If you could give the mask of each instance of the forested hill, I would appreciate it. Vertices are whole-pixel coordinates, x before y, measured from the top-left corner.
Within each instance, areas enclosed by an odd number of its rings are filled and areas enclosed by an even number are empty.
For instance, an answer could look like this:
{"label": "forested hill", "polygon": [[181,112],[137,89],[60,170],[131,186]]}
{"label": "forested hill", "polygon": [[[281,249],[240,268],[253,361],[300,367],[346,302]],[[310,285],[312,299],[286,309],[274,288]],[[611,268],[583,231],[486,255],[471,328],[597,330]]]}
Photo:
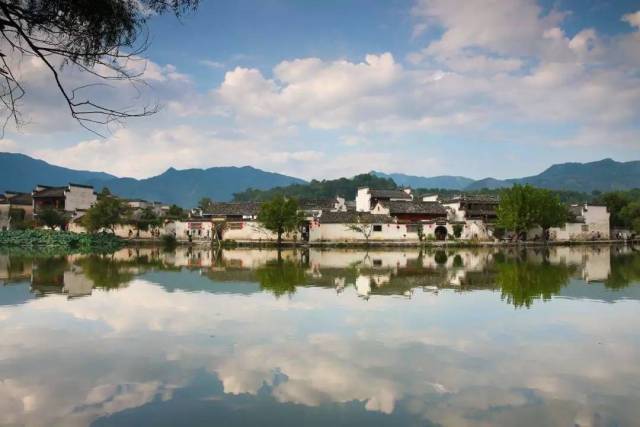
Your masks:
{"label": "forested hill", "polygon": [[341,196],[350,200],[354,199],[358,188],[363,187],[367,187],[379,189],[394,189],[398,187],[392,179],[378,177],[370,174],[362,174],[351,178],[341,178],[333,180],[313,180],[306,184],[296,184],[272,188],[268,190],[259,190],[251,188],[247,190],[234,194],[234,201],[263,201],[268,200],[279,194],[299,199],[316,199],[331,198],[337,196]]}
{"label": "forested hill", "polygon": [[[239,193],[234,194],[234,201],[266,201],[277,195],[283,195],[301,200],[332,198],[336,196],[345,197],[349,200],[354,200],[358,188],[365,187],[380,189],[394,189],[400,187],[391,179],[369,174],[362,174],[351,178],[343,178],[332,180],[313,180],[306,184],[295,184],[287,186],[275,187],[268,190],[249,189]],[[418,199],[423,196],[436,194],[441,198],[448,198],[462,193],[467,194],[477,194],[498,195],[502,189],[490,189],[484,188],[464,191],[441,188],[418,188],[413,190]],[[551,190],[565,203],[582,203],[589,202],[595,199],[597,194],[586,193],[574,191]]]}

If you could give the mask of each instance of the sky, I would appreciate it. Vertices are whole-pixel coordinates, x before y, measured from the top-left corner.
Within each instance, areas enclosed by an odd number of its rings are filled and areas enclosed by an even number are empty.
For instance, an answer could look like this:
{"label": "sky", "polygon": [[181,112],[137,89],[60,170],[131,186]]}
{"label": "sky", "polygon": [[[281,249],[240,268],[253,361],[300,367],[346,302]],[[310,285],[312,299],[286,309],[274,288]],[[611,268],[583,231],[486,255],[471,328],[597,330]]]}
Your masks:
{"label": "sky", "polygon": [[[178,169],[247,165],[308,179],[336,178],[374,170],[427,176],[448,175],[506,178],[537,174],[554,163],[612,158],[621,161],[640,160],[640,3],[636,0],[404,0],[372,1],[203,0],[198,10],[179,19],[167,14],[149,19],[150,47],[131,67],[143,71],[146,85],[141,93],[127,84],[93,94],[111,105],[137,107],[156,102],[161,110],[151,117],[132,119],[103,131],[103,138],[86,131],[70,118],[59,93],[51,86],[49,74],[36,59],[22,60],[18,73],[27,91],[20,107],[27,123],[18,129],[9,127],[0,141],[0,151],[20,152],[63,166],[140,178],[160,174],[171,166]],[[63,79],[70,87],[88,82],[89,75],[66,67]]]}

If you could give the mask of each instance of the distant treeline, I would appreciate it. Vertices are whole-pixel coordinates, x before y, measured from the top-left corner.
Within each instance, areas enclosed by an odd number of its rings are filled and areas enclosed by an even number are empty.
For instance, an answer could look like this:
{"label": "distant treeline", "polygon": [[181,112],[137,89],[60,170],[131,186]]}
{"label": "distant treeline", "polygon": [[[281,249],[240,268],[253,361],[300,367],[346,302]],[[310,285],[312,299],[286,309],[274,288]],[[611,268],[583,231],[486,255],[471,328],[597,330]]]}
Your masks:
{"label": "distant treeline", "polygon": [[359,187],[367,187],[379,189],[396,189],[398,187],[392,179],[382,178],[369,174],[362,174],[351,178],[341,178],[333,180],[313,180],[306,184],[294,184],[282,187],[277,187],[267,190],[257,190],[251,188],[241,192],[234,194],[234,201],[267,201],[272,199],[278,195],[282,195],[300,200],[321,199],[331,198],[338,196],[353,200]]}
{"label": "distant treeline", "polygon": [[[264,190],[250,189],[234,194],[234,201],[265,201],[270,200],[277,195],[282,195],[302,200],[330,198],[337,196],[341,196],[351,200],[355,198],[358,188],[365,187],[380,189],[395,189],[400,187],[392,179],[379,177],[369,174],[363,174],[350,178],[343,178],[332,180],[313,180],[307,184],[296,184]],[[475,194],[500,195],[500,189],[481,189],[468,191],[434,188],[419,188],[414,191],[419,196],[436,194],[441,198],[449,198],[461,194]],[[573,191],[560,191],[554,190],[553,192],[558,195],[561,201],[565,203],[583,203],[593,201],[601,193],[585,193]]]}

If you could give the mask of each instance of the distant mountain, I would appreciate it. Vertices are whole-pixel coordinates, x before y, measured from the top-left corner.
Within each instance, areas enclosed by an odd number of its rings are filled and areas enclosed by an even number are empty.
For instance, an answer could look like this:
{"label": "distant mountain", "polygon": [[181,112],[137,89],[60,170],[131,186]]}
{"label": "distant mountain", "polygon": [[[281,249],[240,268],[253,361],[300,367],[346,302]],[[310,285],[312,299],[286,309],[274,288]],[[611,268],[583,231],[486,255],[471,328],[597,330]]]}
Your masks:
{"label": "distant mountain", "polygon": [[[145,179],[119,178],[103,172],[81,171],[57,166],[20,154],[0,153],[0,190],[31,191],[37,184],[64,185],[70,182],[93,185],[98,191],[107,186],[114,194],[129,198],[139,198],[177,204],[186,207],[195,206],[201,197],[209,197],[217,201],[229,201],[235,193],[239,194],[238,200],[261,200],[275,192],[283,192],[299,198],[328,197],[338,194],[351,197],[359,185],[389,188],[396,185],[417,188],[437,188],[455,190],[476,190],[484,188],[494,189],[521,183],[557,190],[568,190],[582,192],[622,190],[640,188],[640,161],[619,162],[609,159],[586,163],[566,163],[553,165],[538,175],[502,180],[490,178],[474,181],[466,177],[452,176],[420,177],[398,173],[390,174],[375,172],[350,179],[344,178],[336,180],[306,182],[300,179],[251,167],[215,167],[207,169],[194,169],[178,170],[171,168],[159,175]],[[260,192],[271,189],[275,189],[270,192]]]}
{"label": "distant mountain", "polygon": [[145,179],[121,178],[105,173],[74,170],[49,164],[22,154],[0,153],[0,192],[7,190],[31,192],[37,184],[54,185],[64,185],[73,183],[93,185],[98,191],[107,186],[113,193],[123,197],[162,201],[166,203],[174,203],[187,207],[195,206],[202,197],[209,197],[216,201],[230,201],[234,194],[252,188],[265,190],[273,187],[294,184],[305,184],[303,180],[285,175],[263,171],[252,167],[215,167],[207,169],[196,169],[178,170],[171,168],[160,175]]}
{"label": "distant mountain", "polygon": [[139,198],[177,204],[186,207],[196,206],[201,197],[208,197],[216,201],[230,201],[235,193],[241,192],[249,188],[264,190],[279,186],[284,186],[292,184],[305,184],[304,180],[280,174],[265,171],[248,166],[244,167],[214,167],[207,169],[194,169],[178,170],[171,168],[159,175],[147,179],[119,178],[108,180],[89,181],[98,191],[103,187],[108,187],[112,193],[129,198]]}
{"label": "distant mountain", "polygon": [[434,188],[458,190],[462,190],[474,182],[474,180],[470,178],[459,176],[453,176],[445,175],[430,177],[425,177],[402,174],[403,173],[395,173],[387,174],[380,172],[372,171],[371,174],[384,178],[391,178],[398,186],[417,188]]}
{"label": "distant mountain", "polygon": [[112,179],[117,177],[102,172],[80,171],[52,165],[41,160],[35,159],[22,154],[0,152],[0,192],[7,190],[30,192],[37,184],[64,185],[68,184],[69,182],[82,184],[88,181],[100,182],[106,180]]}
{"label": "distant mountain", "polygon": [[539,187],[560,190],[568,190],[584,192],[601,191],[624,190],[635,188],[640,188],[640,161],[618,162],[611,159],[604,159],[599,161],[584,163],[565,163],[553,165],[538,175],[521,178],[502,180],[490,178],[477,181],[469,185],[465,190],[474,190],[484,188],[499,188],[512,185],[515,183],[528,184]]}

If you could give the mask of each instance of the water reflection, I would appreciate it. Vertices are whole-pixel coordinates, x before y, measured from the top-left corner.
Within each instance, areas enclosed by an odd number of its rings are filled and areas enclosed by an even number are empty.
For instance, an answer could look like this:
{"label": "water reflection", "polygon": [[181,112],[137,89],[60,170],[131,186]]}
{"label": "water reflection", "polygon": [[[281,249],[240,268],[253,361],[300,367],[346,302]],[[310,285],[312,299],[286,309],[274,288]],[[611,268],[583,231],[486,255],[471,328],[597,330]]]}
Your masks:
{"label": "water reflection", "polygon": [[[418,290],[436,293],[442,289],[454,289],[461,292],[485,289],[500,291],[503,300],[517,308],[530,307],[537,300],[545,301],[559,294],[575,279],[588,283],[600,283],[607,289],[622,291],[640,279],[640,254],[631,247],[581,247],[556,247],[525,250],[518,249],[496,250],[483,249],[422,251],[418,250],[301,250],[239,249],[220,251],[183,247],[168,251],[157,248],[129,248],[110,254],[42,256],[36,253],[0,253],[0,279],[4,285],[29,281],[34,296],[59,293],[74,297],[90,295],[93,289],[116,289],[125,286],[135,278],[153,274],[153,280],[172,290],[181,289],[217,292],[221,286],[233,293],[233,283],[256,284],[260,286],[241,286],[239,292],[246,293],[247,288],[267,291],[278,297],[295,293],[297,288],[307,286],[332,288],[339,294],[351,287],[364,300],[376,295],[392,295],[410,297]],[[182,280],[168,273],[195,272],[201,277],[194,289],[194,280]],[[620,292],[619,298],[635,295],[635,290],[630,293]],[[584,297],[588,297],[590,288],[584,286]]]}
{"label": "water reflection", "polygon": [[239,249],[220,252],[182,248],[167,252],[154,248],[126,249],[113,254],[52,256],[0,254],[0,409],[0,425],[281,425],[454,425],[458,426],[635,425],[640,417],[640,329],[639,254],[628,247],[573,247],[544,250],[376,251],[329,250],[285,251]]}

